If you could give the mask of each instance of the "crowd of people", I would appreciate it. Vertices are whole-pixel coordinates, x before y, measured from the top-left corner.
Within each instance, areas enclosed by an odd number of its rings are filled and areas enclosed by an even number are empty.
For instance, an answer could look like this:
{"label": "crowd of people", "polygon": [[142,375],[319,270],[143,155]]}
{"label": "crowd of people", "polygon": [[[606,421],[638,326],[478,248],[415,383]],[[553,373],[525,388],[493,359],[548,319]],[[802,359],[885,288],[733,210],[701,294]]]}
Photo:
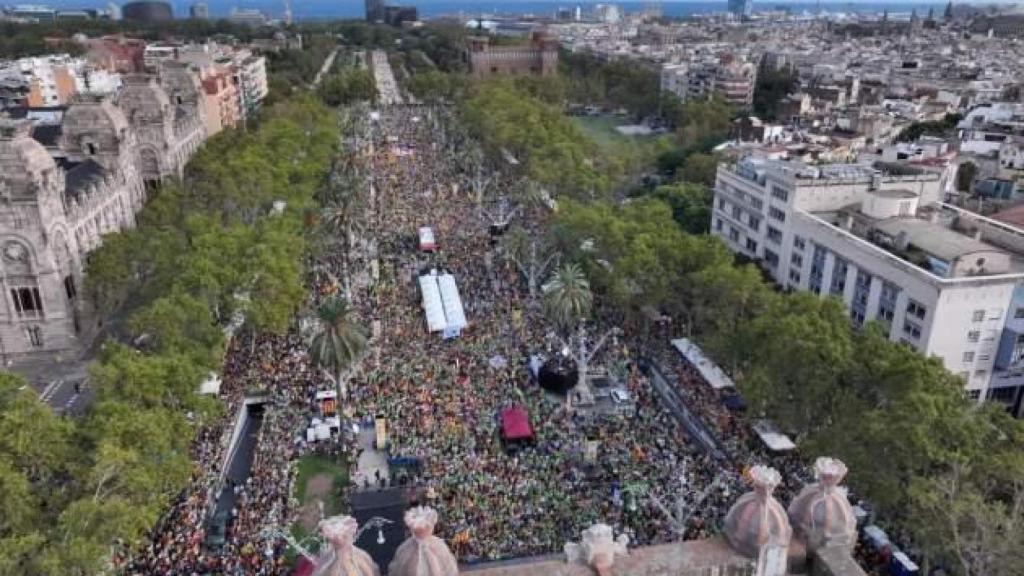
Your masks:
{"label": "crowd of people", "polygon": [[[560,354],[558,334],[533,299],[480,206],[484,202],[513,199],[520,184],[512,166],[502,170],[466,161],[467,135],[458,129],[451,109],[406,104],[381,109],[367,125],[368,138],[343,153],[352,155],[346,169],[365,170],[369,181],[360,209],[368,221],[345,255],[333,250],[310,261],[309,307],[339,290],[351,299],[357,320],[371,334],[370,349],[350,384],[351,394],[341,407],[354,420],[386,418],[389,454],[394,460],[418,464],[404,472],[415,497],[437,508],[440,516],[439,535],[449,541],[462,562],[470,562],[554,552],[599,520],[640,545],[712,535],[743,487],[743,467],[766,456],[755,451],[742,423],[720,408],[710,388],[676,355],[659,356],[693,405],[723,437],[739,439],[729,444],[732,462],[723,462],[701,451],[662,402],[634,361],[644,343],[627,334],[610,339],[590,363],[619,374],[636,408],[621,416],[582,419],[565,409],[565,402],[540,388],[525,369],[530,354]],[[123,563],[130,574],[284,574],[285,542],[268,536],[268,529],[289,527],[298,512],[292,495],[296,461],[311,450],[303,434],[317,410],[315,392],[334,386],[309,360],[307,335],[299,321],[287,335],[240,336],[231,341],[223,370],[222,398],[226,416],[200,431],[193,448],[195,471],[192,482],[154,531],[148,544]],[[262,393],[267,399],[249,478],[232,488],[237,496],[220,550],[205,545],[211,509],[223,485],[220,474],[236,416],[246,394]],[[455,338],[426,331],[416,277],[431,269],[446,270],[455,276],[470,325]],[[535,436],[533,446],[511,454],[500,439],[499,411],[514,405],[526,408]],[[525,203],[515,223],[538,235],[547,208]],[[673,509],[678,498],[697,506],[682,529],[655,503],[658,499]],[[439,249],[428,253],[417,248],[417,229],[433,227]],[[336,449],[355,452],[344,433],[335,442]]]}
{"label": "crowd of people", "polygon": [[[525,367],[529,356],[535,353],[559,354],[559,341],[536,301],[531,301],[515,266],[503,253],[503,241],[492,236],[492,224],[479,205],[514,198],[518,187],[514,175],[497,173],[485,178],[459,153],[469,145],[460,131],[447,128],[454,121],[444,108],[410,106],[387,109],[375,124],[373,167],[376,203],[372,228],[376,237],[379,279],[368,291],[374,303],[369,321],[380,324],[376,353],[352,387],[352,404],[358,418],[381,415],[387,419],[390,456],[420,464],[411,472],[423,498],[440,511],[440,534],[451,542],[463,562],[554,552],[596,521],[609,523],[641,545],[678,538],[672,522],[653,502],[653,494],[674,508],[676,498],[692,499],[710,493],[691,519],[687,537],[710,535],[741,488],[740,469],[722,465],[698,450],[672,415],[662,408],[654,391],[632,361],[636,353],[627,339],[613,338],[592,362],[621,374],[637,408],[626,416],[591,419],[572,418],[562,402],[531,381]],[[455,339],[426,331],[416,277],[431,269],[443,269],[455,275],[470,325]],[[510,455],[501,440],[498,412],[515,404],[527,409],[536,438],[533,447]],[[516,224],[537,235],[547,208],[531,205],[518,212]],[[418,250],[415,234],[423,225],[434,229],[439,250],[429,253]],[[597,457],[587,457],[586,445],[597,441]],[[478,190],[481,180],[489,183],[486,191]]]}

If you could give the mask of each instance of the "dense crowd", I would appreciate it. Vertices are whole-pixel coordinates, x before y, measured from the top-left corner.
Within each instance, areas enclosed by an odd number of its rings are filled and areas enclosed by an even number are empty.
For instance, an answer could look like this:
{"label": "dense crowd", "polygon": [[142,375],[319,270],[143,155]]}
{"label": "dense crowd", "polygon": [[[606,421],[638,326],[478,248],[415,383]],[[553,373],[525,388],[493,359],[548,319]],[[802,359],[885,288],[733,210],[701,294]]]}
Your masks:
{"label": "dense crowd", "polygon": [[[646,495],[653,494],[668,502],[697,495],[719,478],[690,524],[689,537],[699,537],[713,531],[739,490],[739,469],[712,461],[693,446],[678,423],[659,403],[647,380],[632,363],[634,352],[625,340],[615,339],[600,351],[595,363],[619,373],[637,407],[623,418],[570,419],[560,402],[531,381],[525,368],[528,356],[539,352],[551,356],[558,353],[559,342],[536,301],[531,302],[513,264],[502,253],[502,241],[491,237],[490,222],[479,209],[478,202],[515,197],[516,180],[510,175],[494,174],[485,194],[478,194],[479,174],[459,153],[469,145],[458,132],[442,128],[452,122],[444,109],[409,107],[388,110],[375,125],[374,165],[376,205],[374,226],[381,278],[372,289],[374,319],[380,323],[378,362],[372,362],[353,386],[353,402],[357,415],[387,417],[391,456],[420,463],[411,473],[424,498],[440,511],[442,535],[454,543],[461,560],[470,561],[553,552],[597,520],[608,522],[640,544],[676,539],[668,520]],[[425,330],[416,275],[431,269],[444,269],[455,275],[470,325],[458,338],[446,340]],[[533,447],[510,456],[500,440],[498,413],[513,404],[527,408],[536,437]],[[435,254],[418,251],[416,238],[420,226],[433,227],[440,248]],[[544,207],[527,207],[515,223],[535,234],[544,217]],[[585,453],[586,442],[597,440],[598,456],[590,462]]]}
{"label": "dense crowd", "polygon": [[[541,389],[524,368],[530,354],[557,355],[561,344],[538,303],[530,300],[521,279],[479,208],[479,202],[516,195],[517,176],[493,171],[486,194],[479,190],[480,172],[462,153],[470,144],[445,108],[407,106],[385,108],[373,122],[365,168],[373,179],[360,206],[369,221],[344,255],[331,251],[310,261],[310,307],[330,292],[348,293],[359,321],[373,336],[370,351],[352,382],[349,414],[358,419],[383,415],[388,421],[389,455],[418,465],[400,472],[420,498],[440,510],[440,532],[464,562],[554,552],[594,522],[604,521],[639,545],[678,539],[671,521],[655,504],[652,495],[669,504],[708,495],[686,525],[687,538],[714,534],[729,505],[743,489],[743,467],[764,455],[756,452],[741,423],[720,408],[706,384],[675,355],[661,357],[692,403],[724,438],[737,438],[729,447],[735,461],[722,463],[699,451],[633,361],[643,343],[628,337],[611,339],[592,362],[619,375],[636,406],[623,416],[582,419],[564,410],[564,403]],[[231,341],[224,367],[221,394],[226,416],[201,430],[192,449],[196,469],[191,483],[153,533],[150,543],[124,563],[131,574],[282,574],[284,542],[266,537],[268,528],[289,526],[297,514],[291,498],[296,460],[310,450],[303,433],[316,412],[315,392],[332,384],[309,363],[307,336],[298,323],[286,336],[241,335]],[[231,488],[236,495],[222,551],[206,549],[207,516],[222,486],[218,475],[243,396],[256,391],[268,397],[249,478]],[[425,330],[416,276],[434,267],[455,275],[470,325],[458,337],[446,340]],[[511,455],[500,440],[498,412],[514,404],[526,408],[537,439],[532,447]],[[530,205],[519,213],[517,224],[536,234],[545,216],[545,207]],[[432,226],[440,248],[433,254],[419,251],[416,239],[420,226]],[[588,458],[586,446],[597,440],[597,457]]]}

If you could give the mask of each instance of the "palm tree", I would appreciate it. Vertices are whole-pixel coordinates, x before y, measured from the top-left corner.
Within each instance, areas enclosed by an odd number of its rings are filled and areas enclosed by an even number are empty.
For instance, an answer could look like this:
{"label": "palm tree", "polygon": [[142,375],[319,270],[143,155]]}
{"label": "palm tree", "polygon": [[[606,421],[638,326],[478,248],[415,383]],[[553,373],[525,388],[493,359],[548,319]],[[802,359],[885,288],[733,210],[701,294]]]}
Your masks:
{"label": "palm tree", "polygon": [[542,287],[545,300],[545,309],[549,319],[564,331],[568,332],[589,315],[593,300],[589,283],[579,266],[574,263],[567,263],[554,271],[550,279]]}
{"label": "palm tree", "polygon": [[348,303],[345,299],[335,296],[324,301],[317,309],[318,328],[311,342],[310,355],[314,365],[326,370],[335,376],[340,402],[347,399],[347,383],[344,379],[345,372],[355,366],[362,357],[367,347],[367,339],[361,327],[354,323],[350,317],[351,311]]}

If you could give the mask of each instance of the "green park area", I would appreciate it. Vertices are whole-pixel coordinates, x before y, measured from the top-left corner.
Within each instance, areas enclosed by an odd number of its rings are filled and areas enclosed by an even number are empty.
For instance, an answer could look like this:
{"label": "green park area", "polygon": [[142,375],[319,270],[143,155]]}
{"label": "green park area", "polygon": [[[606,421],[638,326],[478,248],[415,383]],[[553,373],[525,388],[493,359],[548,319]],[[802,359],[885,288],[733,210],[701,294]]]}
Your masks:
{"label": "green park area", "polygon": [[296,465],[297,471],[294,487],[294,495],[299,505],[297,521],[291,527],[292,536],[301,544],[312,551],[317,549],[315,536],[317,525],[321,518],[321,506],[323,518],[345,513],[345,492],[349,482],[349,463],[342,458],[311,454],[300,459]]}
{"label": "green park area", "polygon": [[615,116],[579,116],[572,119],[582,133],[605,153],[625,153],[632,157],[651,161],[663,148],[663,140],[668,137],[659,134],[636,135],[623,134],[617,128],[629,124],[629,119]]}

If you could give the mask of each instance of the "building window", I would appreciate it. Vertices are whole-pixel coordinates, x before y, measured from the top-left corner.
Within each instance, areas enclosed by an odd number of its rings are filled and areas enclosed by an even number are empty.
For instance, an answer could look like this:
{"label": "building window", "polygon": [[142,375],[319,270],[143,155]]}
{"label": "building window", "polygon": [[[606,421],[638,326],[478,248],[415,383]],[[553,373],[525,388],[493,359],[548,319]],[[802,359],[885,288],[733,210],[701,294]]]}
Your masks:
{"label": "building window", "polygon": [[64,278],[64,285],[67,297],[70,300],[74,300],[77,295],[77,292],[73,276],[69,275]]}
{"label": "building window", "polygon": [[779,230],[768,225],[767,230],[767,236],[768,240],[776,244],[780,244],[782,240],[782,232]]}
{"label": "building window", "polygon": [[784,202],[788,200],[788,190],[774,184],[771,188],[771,196]]}
{"label": "building window", "polygon": [[1014,318],[1017,319],[1024,319],[1024,307],[1019,307],[1015,309]]}
{"label": "building window", "polygon": [[972,351],[967,351],[962,354],[962,361],[965,363],[971,363],[974,361],[975,353]]}
{"label": "building window", "polygon": [[793,247],[798,250],[804,250],[805,246],[805,240],[800,236],[794,236]]}
{"label": "building window", "polygon": [[1003,313],[1002,309],[998,308],[994,308],[989,310],[988,315],[988,320],[998,320],[1002,318],[1002,313]]}
{"label": "building window", "polygon": [[800,283],[801,277],[800,273],[798,269],[792,268],[794,269],[790,269],[789,276],[790,281],[795,285],[797,285]]}
{"label": "building window", "polygon": [[836,257],[830,286],[830,295],[841,296],[845,293],[845,282],[848,270],[848,263],[844,260]]}
{"label": "building window", "polygon": [[774,268],[778,266],[779,259],[778,255],[771,250],[765,249],[764,252],[764,259],[770,266]]}
{"label": "building window", "polygon": [[739,231],[735,228],[731,226],[730,227],[729,234],[729,238],[734,242],[738,242],[739,240]]}
{"label": "building window", "polygon": [[715,227],[716,231],[721,231],[723,228],[723,223],[721,219],[717,218],[714,219],[715,223]]}
{"label": "building window", "polygon": [[746,238],[746,249],[752,253],[756,254],[757,250],[757,242],[750,238]]}
{"label": "building window", "polygon": [[926,307],[919,303],[913,300],[909,300],[906,311],[908,315],[916,316],[919,319],[924,319],[926,314]]}
{"label": "building window", "polygon": [[968,331],[967,339],[969,343],[975,343],[979,341],[980,337],[980,331],[976,330]]}
{"label": "building window", "polygon": [[784,223],[785,220],[785,212],[773,206],[769,206],[769,216],[774,219]]}
{"label": "building window", "polygon": [[718,200],[718,208],[724,211],[726,209],[727,203],[724,199],[720,198]]}
{"label": "building window", "polygon": [[980,396],[980,390],[967,390],[965,394],[967,399],[972,400],[977,400]]}
{"label": "building window", "polygon": [[30,326],[25,328],[26,337],[33,348],[41,348],[43,344],[42,332],[40,326]]}
{"label": "building window", "polygon": [[748,222],[750,227],[755,231],[759,231],[759,228],[761,220],[760,218],[752,215],[748,215]]}
{"label": "building window", "polygon": [[979,354],[977,358],[979,362],[986,362],[991,360],[991,354],[987,353],[983,353],[985,354]]}
{"label": "building window", "polygon": [[1013,402],[1020,387],[1007,386],[1007,387],[989,389],[988,396],[988,400],[997,401],[1008,404]]}
{"label": "building window", "polygon": [[[921,327],[913,321],[906,320],[904,324],[903,331],[904,333],[909,335],[915,339],[919,339],[921,334]],[[972,357],[973,359],[973,352]]]}
{"label": "building window", "polygon": [[991,329],[985,331],[983,339],[985,341],[994,341],[997,336],[997,330]]}
{"label": "building window", "polygon": [[29,318],[41,316],[43,311],[40,295],[38,288],[12,288],[10,291],[17,315],[22,318]]}
{"label": "building window", "polygon": [[987,376],[987,370],[976,370],[974,373],[974,379],[977,380],[982,380],[986,378]]}
{"label": "building window", "polygon": [[742,213],[740,209],[739,208],[734,206],[732,209],[732,217],[738,221],[740,221],[742,217]]}
{"label": "building window", "polygon": [[793,264],[795,268],[802,268],[802,255],[795,253],[791,253],[791,264]]}
{"label": "building window", "polygon": [[984,320],[985,314],[985,310],[974,310],[972,317],[972,322],[980,322]]}

